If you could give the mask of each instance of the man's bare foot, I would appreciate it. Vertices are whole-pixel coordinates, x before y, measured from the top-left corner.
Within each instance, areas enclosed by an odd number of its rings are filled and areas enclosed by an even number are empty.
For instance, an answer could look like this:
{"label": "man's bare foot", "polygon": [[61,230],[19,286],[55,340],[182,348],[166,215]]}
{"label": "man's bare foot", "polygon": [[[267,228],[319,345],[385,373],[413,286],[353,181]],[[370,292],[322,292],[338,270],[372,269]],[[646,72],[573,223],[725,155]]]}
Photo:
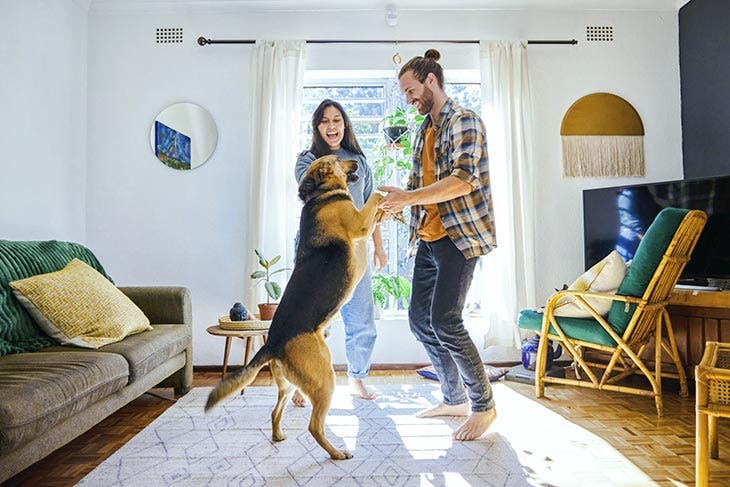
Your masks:
{"label": "man's bare foot", "polygon": [[495,407],[486,411],[480,412],[472,412],[468,419],[453,433],[453,440],[466,441],[474,440],[478,438],[487,431],[496,418],[497,413]]}
{"label": "man's bare foot", "polygon": [[297,389],[292,397],[292,403],[297,407],[305,407],[306,403],[306,400],[302,394],[299,390],[298,391]]}
{"label": "man's bare foot", "polygon": [[416,414],[416,417],[423,418],[442,416],[469,416],[470,407],[468,402],[457,405],[447,405],[442,402],[437,405]]}
{"label": "man's bare foot", "polygon": [[375,400],[376,396],[370,389],[366,387],[361,379],[353,378],[349,378],[349,383],[352,393],[364,399],[371,400]]}

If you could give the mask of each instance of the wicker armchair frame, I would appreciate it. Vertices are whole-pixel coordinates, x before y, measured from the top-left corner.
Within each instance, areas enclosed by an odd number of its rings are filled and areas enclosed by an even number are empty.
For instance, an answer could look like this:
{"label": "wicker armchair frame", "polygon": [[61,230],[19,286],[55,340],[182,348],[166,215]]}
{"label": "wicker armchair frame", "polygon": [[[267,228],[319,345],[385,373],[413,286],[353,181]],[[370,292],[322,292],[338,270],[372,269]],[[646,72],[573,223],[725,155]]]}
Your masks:
{"label": "wicker armchair frame", "polygon": [[723,343],[708,341],[700,364],[695,367],[696,399],[696,487],[702,487],[707,486],[709,481],[709,458],[718,459],[719,455],[718,442],[718,419],[722,417],[726,418],[730,417],[730,343]]}
{"label": "wicker armchair frame", "polygon": [[[535,378],[536,397],[544,397],[544,383],[554,383],[654,397],[658,416],[662,416],[662,388],[661,379],[665,377],[679,379],[682,398],[688,396],[687,381],[675,339],[670,318],[666,308],[669,297],[692,253],[707,219],[706,213],[693,209],[685,215],[668,246],[650,281],[641,297],[566,290],[557,293],[548,299],[544,313],[538,351]],[[615,347],[570,338],[562,330],[554,314],[559,299],[565,296],[574,296],[576,300],[616,342]],[[620,337],[603,316],[597,313],[585,299],[587,297],[625,302],[627,307],[631,304],[636,304],[636,309],[624,333]],[[546,376],[547,341],[543,337],[557,341],[572,358],[576,374],[576,379]],[[641,374],[648,380],[651,390],[633,385],[622,385],[616,383],[633,374]],[[610,353],[608,364],[585,359],[585,352],[589,349]],[[653,337],[655,345],[652,370],[641,357]],[[662,371],[662,351],[666,352],[674,364],[676,371]],[[549,333],[551,325],[557,333]]]}

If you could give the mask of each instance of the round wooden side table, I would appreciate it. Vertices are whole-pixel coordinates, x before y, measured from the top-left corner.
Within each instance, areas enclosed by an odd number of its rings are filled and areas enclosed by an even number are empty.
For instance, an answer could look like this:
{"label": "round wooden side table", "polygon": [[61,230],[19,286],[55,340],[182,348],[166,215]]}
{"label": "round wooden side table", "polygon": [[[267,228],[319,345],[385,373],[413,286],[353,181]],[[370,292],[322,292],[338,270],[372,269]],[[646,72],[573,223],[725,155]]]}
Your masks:
{"label": "round wooden side table", "polygon": [[207,332],[212,335],[218,336],[222,336],[226,338],[223,362],[222,379],[226,375],[231,343],[233,338],[240,338],[246,341],[244,360],[244,364],[248,364],[253,348],[253,341],[255,337],[262,337],[262,345],[266,341],[268,333],[268,329],[252,330],[229,330],[223,329],[217,325],[207,327]]}

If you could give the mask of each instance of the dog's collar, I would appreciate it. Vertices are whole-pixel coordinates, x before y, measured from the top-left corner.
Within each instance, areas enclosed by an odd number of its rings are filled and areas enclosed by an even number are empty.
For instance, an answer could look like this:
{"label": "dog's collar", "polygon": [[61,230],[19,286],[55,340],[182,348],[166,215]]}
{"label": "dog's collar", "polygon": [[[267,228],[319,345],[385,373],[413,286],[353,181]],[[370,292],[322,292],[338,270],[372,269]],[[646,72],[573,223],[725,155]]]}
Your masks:
{"label": "dog's collar", "polygon": [[338,188],[336,189],[325,189],[312,191],[308,196],[304,203],[307,204],[312,201],[317,200],[318,202],[329,199],[337,197],[341,197],[343,199],[347,199],[352,200],[352,196],[347,189]]}

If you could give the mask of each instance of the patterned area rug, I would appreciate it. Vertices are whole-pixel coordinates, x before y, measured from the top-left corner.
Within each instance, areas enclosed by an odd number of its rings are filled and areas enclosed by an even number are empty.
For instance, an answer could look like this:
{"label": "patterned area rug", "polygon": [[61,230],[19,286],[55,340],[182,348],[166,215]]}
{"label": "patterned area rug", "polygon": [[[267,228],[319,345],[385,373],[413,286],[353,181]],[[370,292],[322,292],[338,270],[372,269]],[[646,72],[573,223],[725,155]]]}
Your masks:
{"label": "patterned area rug", "polygon": [[275,387],[248,387],[243,396],[236,396],[206,415],[202,409],[211,388],[196,388],[181,399],[80,482],[84,486],[162,486],[236,485],[255,486],[418,486],[445,485],[512,486],[537,485],[577,486],[592,485],[655,485],[648,477],[603,440],[517,393],[501,382],[493,385],[499,417],[488,433],[478,440],[469,442],[453,442],[451,432],[464,419],[448,418],[417,419],[413,414],[441,400],[438,386],[430,384],[377,385],[378,398],[373,402],[352,397],[347,386],[338,386],[327,420],[327,436],[336,447],[344,446],[355,455],[351,460],[334,461],[317,445],[307,430],[311,407],[296,408],[289,404],[284,416],[285,441],[271,442],[270,415],[276,396]]}

